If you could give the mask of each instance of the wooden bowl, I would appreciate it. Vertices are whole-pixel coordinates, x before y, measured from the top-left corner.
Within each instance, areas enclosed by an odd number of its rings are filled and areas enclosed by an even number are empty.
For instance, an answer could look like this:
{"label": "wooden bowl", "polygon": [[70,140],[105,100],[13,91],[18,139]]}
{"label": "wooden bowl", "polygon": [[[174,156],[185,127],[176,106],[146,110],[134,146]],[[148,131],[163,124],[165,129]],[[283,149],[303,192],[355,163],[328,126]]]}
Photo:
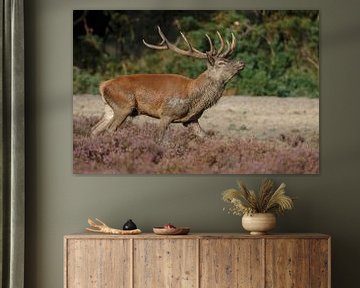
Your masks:
{"label": "wooden bowl", "polygon": [[158,235],[185,235],[189,233],[190,229],[189,227],[185,227],[169,228],[158,227],[154,227],[153,230],[154,233]]}

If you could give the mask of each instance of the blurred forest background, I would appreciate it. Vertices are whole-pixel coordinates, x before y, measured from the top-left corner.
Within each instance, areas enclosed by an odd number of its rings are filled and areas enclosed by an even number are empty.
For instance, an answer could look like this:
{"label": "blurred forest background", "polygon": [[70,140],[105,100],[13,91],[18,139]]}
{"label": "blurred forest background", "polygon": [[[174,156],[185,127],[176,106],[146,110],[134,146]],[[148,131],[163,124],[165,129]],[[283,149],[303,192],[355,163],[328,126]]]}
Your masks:
{"label": "blurred forest background", "polygon": [[142,43],[142,39],[155,44],[161,42],[155,26],[160,25],[167,38],[181,47],[186,47],[181,38],[179,30],[185,33],[195,48],[205,51],[209,49],[208,42],[205,37],[205,33],[209,34],[216,45],[220,45],[215,33],[218,31],[229,40],[232,31],[237,37],[237,50],[233,56],[244,61],[248,64],[243,72],[228,83],[225,95],[253,95],[289,97],[304,96],[314,98],[319,97],[319,12],[312,10],[287,10],[205,11],[90,11],[76,10],[73,15],[73,94],[98,94],[99,82],[121,75],[143,73],[175,73],[194,78],[206,69],[206,61],[178,55],[170,51],[156,51],[148,48]]}

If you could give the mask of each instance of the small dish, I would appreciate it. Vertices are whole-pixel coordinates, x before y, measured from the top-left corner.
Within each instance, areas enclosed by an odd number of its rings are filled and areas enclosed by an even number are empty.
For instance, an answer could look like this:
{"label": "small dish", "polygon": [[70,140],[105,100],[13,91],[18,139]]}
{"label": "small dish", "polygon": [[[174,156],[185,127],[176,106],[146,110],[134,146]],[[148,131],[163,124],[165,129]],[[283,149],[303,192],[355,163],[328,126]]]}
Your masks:
{"label": "small dish", "polygon": [[154,233],[158,235],[185,235],[189,233],[190,229],[189,227],[185,227],[169,228],[158,227],[154,227],[153,230]]}

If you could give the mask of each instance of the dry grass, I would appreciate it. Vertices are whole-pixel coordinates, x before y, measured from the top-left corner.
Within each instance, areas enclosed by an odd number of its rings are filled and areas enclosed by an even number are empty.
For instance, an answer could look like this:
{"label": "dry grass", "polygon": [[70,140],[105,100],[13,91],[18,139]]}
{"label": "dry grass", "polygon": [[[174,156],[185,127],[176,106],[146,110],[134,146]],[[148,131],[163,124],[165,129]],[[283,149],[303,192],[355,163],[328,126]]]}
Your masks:
{"label": "dry grass", "polygon": [[[255,138],[259,140],[277,139],[283,137],[285,141],[298,137],[299,140],[304,139],[311,147],[318,148],[319,142],[319,99],[299,98],[259,97],[237,96],[239,97],[227,96],[220,99],[219,103],[205,111],[204,115],[200,119],[200,124],[207,131],[212,130],[224,136],[244,138]],[[100,117],[103,112],[103,105],[100,97],[91,95],[75,95],[73,103],[73,113],[74,117]],[[158,120],[145,116],[139,116],[134,119],[133,123],[141,124],[146,123],[153,123],[158,124]]]}

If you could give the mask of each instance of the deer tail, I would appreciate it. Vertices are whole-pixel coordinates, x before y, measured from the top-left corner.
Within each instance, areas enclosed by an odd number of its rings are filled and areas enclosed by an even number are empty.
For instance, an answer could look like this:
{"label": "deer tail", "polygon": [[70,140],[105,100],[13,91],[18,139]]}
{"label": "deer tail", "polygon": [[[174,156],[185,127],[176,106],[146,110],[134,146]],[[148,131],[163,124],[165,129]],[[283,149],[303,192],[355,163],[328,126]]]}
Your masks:
{"label": "deer tail", "polygon": [[99,87],[99,91],[101,96],[104,103],[106,103],[106,101],[104,95],[104,91],[108,81],[105,81],[101,83]]}

